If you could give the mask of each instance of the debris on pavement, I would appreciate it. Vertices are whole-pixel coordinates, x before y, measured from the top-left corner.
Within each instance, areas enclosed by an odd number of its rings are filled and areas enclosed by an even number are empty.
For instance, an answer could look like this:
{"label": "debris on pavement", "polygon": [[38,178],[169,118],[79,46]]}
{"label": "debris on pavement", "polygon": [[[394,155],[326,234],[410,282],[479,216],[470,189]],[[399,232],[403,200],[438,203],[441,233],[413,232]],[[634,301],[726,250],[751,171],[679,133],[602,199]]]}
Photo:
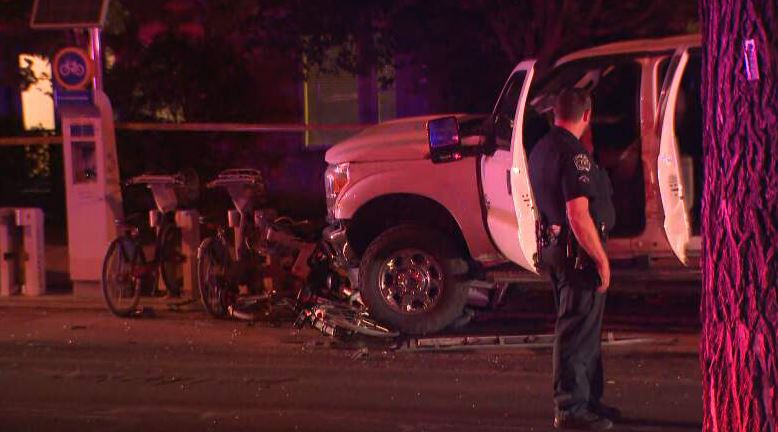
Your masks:
{"label": "debris on pavement", "polygon": [[369,351],[367,347],[362,347],[354,352],[351,356],[351,360],[358,360],[368,356],[369,355]]}

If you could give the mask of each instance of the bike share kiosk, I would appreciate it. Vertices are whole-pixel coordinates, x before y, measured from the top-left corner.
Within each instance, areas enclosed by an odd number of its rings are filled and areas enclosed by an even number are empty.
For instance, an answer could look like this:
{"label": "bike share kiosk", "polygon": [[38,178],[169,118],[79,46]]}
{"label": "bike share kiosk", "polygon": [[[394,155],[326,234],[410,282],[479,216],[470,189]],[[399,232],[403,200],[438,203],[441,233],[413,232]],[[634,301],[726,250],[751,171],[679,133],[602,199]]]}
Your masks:
{"label": "bike share kiosk", "polygon": [[[127,181],[126,185],[145,185],[152,193],[157,208],[148,212],[148,225],[155,230],[159,240],[164,240],[166,220],[167,215],[173,215],[173,223],[180,231],[180,250],[176,247],[176,255],[173,259],[181,264],[181,291],[190,293],[190,299],[199,300],[199,292],[197,288],[197,252],[200,242],[200,216],[197,209],[180,207],[190,207],[197,202],[199,194],[199,179],[195,171],[186,170],[174,175],[167,175],[145,174],[135,177]],[[164,286],[167,290],[171,288],[161,271],[159,277],[160,286]],[[164,243],[158,243],[158,247],[165,247]],[[173,279],[171,274],[167,279]]]}
{"label": "bike share kiosk", "polygon": [[[63,150],[65,173],[70,275],[75,295],[99,294],[103,257],[110,241],[118,235],[115,221],[123,219],[122,202],[115,139],[113,113],[108,97],[100,90],[82,88],[89,80],[91,60],[84,52],[75,48],[67,48],[58,54],[54,64],[56,77],[60,87],[57,91],[57,100],[63,134]],[[82,81],[75,82],[80,75]]]}

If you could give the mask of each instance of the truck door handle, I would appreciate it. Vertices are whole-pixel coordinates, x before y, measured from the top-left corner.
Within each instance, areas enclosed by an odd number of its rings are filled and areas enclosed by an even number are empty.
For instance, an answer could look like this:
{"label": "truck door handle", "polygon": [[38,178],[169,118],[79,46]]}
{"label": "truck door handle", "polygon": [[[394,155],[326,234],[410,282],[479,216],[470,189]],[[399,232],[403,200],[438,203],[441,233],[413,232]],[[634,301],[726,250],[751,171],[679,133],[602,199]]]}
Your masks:
{"label": "truck door handle", "polygon": [[507,191],[509,196],[512,195],[511,177],[510,176],[511,170],[509,169],[507,170],[506,171],[506,177]]}

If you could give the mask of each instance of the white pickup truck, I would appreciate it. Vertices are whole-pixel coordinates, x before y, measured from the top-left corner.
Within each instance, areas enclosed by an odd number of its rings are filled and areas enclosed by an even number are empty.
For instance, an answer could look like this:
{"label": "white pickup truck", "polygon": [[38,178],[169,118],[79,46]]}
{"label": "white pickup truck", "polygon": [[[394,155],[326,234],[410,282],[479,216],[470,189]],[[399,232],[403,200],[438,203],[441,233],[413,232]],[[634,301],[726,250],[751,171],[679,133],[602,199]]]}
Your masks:
{"label": "white pickup truck", "polygon": [[[609,173],[614,184],[614,199],[618,221],[606,248],[614,264],[614,283],[639,274],[651,277],[698,277],[700,188],[702,183],[700,103],[699,99],[700,37],[693,35],[660,39],[627,41],[592,48],[562,57],[543,77],[536,74],[533,59],[519,63],[509,77],[490,116],[431,116],[401,119],[376,125],[332,147],[325,156],[329,166],[325,178],[329,225],[324,237],[336,252],[338,261],[375,318],[405,333],[422,334],[440,330],[460,317],[468,301],[484,305],[503,296],[508,285],[537,278],[533,257],[536,252],[534,199],[527,174],[527,156],[532,146],[550,127],[552,99],[562,88],[573,86],[589,89],[593,95],[593,125],[583,138],[593,145],[595,158]],[[430,136],[430,129],[446,123],[457,127],[446,148]]]}

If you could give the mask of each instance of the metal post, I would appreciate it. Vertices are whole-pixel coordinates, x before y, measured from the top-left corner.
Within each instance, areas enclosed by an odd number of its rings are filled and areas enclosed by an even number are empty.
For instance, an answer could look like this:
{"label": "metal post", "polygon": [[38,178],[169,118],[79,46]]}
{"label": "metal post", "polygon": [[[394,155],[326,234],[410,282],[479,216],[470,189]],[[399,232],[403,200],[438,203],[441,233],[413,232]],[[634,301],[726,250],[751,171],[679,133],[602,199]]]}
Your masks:
{"label": "metal post", "polygon": [[182,291],[190,294],[191,299],[195,300],[199,299],[197,264],[197,251],[200,243],[199,214],[197,210],[180,210],[175,212],[175,220],[176,224],[181,230],[182,237],[181,252],[183,256],[182,271],[183,269],[183,287]]}
{"label": "metal post", "polygon": [[90,45],[90,53],[94,66],[93,87],[95,91],[103,91],[103,58],[101,42],[101,32],[99,27],[93,27],[89,29]]}
{"label": "metal post", "polygon": [[7,208],[0,208],[0,296],[9,296],[17,293],[17,287],[16,260],[14,256],[15,243],[12,232],[14,224],[13,209]]}
{"label": "metal post", "polygon": [[24,260],[20,255],[19,262],[23,262],[24,272],[24,284],[22,288],[22,293],[29,296],[39,296],[45,294],[46,290],[45,267],[44,212],[38,208],[20,208],[15,210],[16,225],[22,228],[24,255]]}

